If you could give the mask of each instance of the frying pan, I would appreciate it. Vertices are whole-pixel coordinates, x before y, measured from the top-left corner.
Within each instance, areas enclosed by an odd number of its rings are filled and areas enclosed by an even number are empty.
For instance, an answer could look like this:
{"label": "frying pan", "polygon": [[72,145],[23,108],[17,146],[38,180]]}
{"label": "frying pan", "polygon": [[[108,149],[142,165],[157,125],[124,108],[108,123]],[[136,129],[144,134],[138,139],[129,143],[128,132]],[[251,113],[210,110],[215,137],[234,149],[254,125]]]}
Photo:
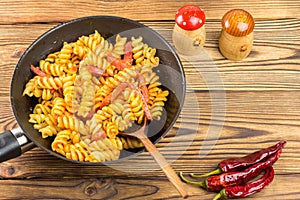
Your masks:
{"label": "frying pan", "polygon": [[[45,58],[49,54],[60,50],[64,42],[71,42],[76,41],[81,35],[89,35],[98,30],[101,35],[112,42],[116,34],[130,38],[139,36],[143,36],[143,42],[147,43],[148,45],[157,49],[157,55],[160,59],[160,65],[155,68],[156,72],[160,77],[164,89],[168,89],[170,94],[164,108],[165,110],[161,120],[151,122],[148,128],[150,134],[149,139],[155,144],[164,137],[166,133],[170,130],[176,121],[180,113],[184,101],[186,85],[184,70],[178,56],[173,48],[165,39],[152,29],[138,22],[129,19],[113,16],[91,16],[75,19],[59,25],[53,28],[42,35],[28,47],[20,59],[15,69],[11,83],[10,99],[13,112],[19,127],[0,134],[0,162],[16,157],[20,155],[34,146],[38,146],[50,154],[62,159],[74,162],[88,164],[95,164],[93,163],[76,161],[68,159],[51,150],[51,144],[54,138],[43,139],[38,131],[34,129],[32,124],[28,122],[30,114],[37,103],[37,99],[22,95],[25,85],[34,75],[29,68],[31,64],[37,66],[40,60]],[[118,161],[124,160],[136,155],[145,150],[144,148],[122,151]]]}

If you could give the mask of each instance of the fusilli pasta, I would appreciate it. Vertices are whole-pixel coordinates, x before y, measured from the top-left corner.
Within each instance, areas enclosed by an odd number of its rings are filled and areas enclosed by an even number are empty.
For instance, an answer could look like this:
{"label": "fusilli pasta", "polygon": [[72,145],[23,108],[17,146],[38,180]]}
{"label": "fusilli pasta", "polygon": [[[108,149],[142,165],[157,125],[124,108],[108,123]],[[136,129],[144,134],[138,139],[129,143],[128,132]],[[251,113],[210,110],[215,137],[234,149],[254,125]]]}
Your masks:
{"label": "fusilli pasta", "polygon": [[121,149],[141,148],[143,144],[137,139],[119,134],[131,127],[135,123],[142,124],[144,120],[160,120],[163,110],[164,102],[167,101],[168,91],[161,88],[158,75],[153,70],[159,63],[159,59],[156,55],[156,49],[144,43],[142,37],[128,39],[117,34],[114,45],[104,38],[96,30],[93,34],[79,37],[77,41],[71,42],[64,42],[60,50],[47,55],[45,59],[40,60],[37,67],[30,66],[35,75],[26,85],[23,94],[33,98],[37,98],[39,103],[35,105],[33,111],[29,116],[29,121],[41,134],[42,138],[53,137],[52,150],[72,160],[88,162],[101,162],[119,159]]}

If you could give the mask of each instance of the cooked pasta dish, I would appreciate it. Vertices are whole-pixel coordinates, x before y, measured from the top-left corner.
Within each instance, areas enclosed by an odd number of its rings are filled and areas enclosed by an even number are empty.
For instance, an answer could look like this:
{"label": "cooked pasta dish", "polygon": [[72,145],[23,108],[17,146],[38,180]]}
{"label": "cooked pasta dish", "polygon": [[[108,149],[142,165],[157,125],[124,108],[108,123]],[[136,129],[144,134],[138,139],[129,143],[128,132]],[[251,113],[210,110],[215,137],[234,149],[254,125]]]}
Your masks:
{"label": "cooked pasta dish", "polygon": [[156,55],[156,49],[143,42],[143,37],[129,38],[117,35],[114,43],[108,42],[97,30],[90,35],[82,36],[72,42],[65,42],[60,50],[47,55],[45,59],[39,61],[37,66],[28,66],[34,74],[33,78],[29,80],[25,87],[23,94],[33,98],[37,98],[38,102],[29,116],[29,121],[40,133],[42,138],[53,137],[52,150],[70,159],[88,162],[101,162],[119,159],[121,150],[142,147],[143,145],[138,139],[120,134],[131,127],[134,123],[142,124],[144,120],[159,120],[162,115],[164,105],[167,100],[168,90],[162,89],[159,77],[153,70],[159,63],[159,59]]}

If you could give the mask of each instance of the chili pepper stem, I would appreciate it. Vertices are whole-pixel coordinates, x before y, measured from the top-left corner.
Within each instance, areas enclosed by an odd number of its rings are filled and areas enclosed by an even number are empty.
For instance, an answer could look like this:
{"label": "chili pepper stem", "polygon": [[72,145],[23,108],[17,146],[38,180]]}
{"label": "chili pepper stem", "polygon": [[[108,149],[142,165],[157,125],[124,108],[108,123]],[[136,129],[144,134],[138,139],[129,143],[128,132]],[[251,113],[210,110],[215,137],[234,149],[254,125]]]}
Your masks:
{"label": "chili pepper stem", "polygon": [[221,174],[222,173],[222,169],[221,168],[217,168],[216,170],[209,172],[205,174],[197,175],[193,173],[190,174],[191,177],[196,178],[200,178],[207,177],[213,175]]}
{"label": "chili pepper stem", "polygon": [[179,172],[179,175],[182,180],[187,183],[190,184],[196,185],[201,187],[207,189],[206,184],[205,186],[205,182],[197,182],[189,180],[184,177],[182,172]]}
{"label": "chili pepper stem", "polygon": [[218,194],[214,196],[213,200],[217,200],[221,198],[226,198],[227,200],[226,196],[225,191],[223,188]]}

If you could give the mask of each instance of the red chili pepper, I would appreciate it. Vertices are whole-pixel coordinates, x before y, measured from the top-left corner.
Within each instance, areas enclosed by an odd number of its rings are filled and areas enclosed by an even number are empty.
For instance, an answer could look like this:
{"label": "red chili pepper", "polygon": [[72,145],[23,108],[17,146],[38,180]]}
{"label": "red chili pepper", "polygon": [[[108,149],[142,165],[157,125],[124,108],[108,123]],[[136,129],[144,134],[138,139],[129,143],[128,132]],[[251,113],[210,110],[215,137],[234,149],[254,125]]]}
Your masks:
{"label": "red chili pepper", "polygon": [[81,116],[80,116],[76,113],[75,112],[75,117],[83,121],[90,120],[93,116],[95,112],[92,108],[85,117]]}
{"label": "red chili pepper", "polygon": [[150,99],[149,98],[149,94],[145,79],[143,75],[142,75],[138,72],[137,71],[137,75],[136,77],[139,81],[139,85],[141,89],[143,95],[147,103],[148,103]]}
{"label": "red chili pepper", "polygon": [[110,54],[106,56],[107,61],[117,68],[117,69],[121,71],[132,66],[133,58],[132,45],[131,40],[124,45],[124,49],[125,53],[124,54],[124,58],[122,59],[116,57]]}
{"label": "red chili pepper", "polygon": [[55,89],[51,89],[50,92],[52,94],[54,94],[56,90]]}
{"label": "red chili pepper", "polygon": [[108,76],[107,72],[106,74],[105,71],[105,70],[91,65],[89,67],[88,65],[88,70],[91,74],[95,76],[100,76],[98,77],[103,76]]}
{"label": "red chili pepper", "polygon": [[46,74],[46,73],[42,71],[38,68],[32,65],[30,67],[31,71],[35,73],[37,75],[43,77],[49,77],[52,75]]}
{"label": "red chili pepper", "polygon": [[222,173],[223,172],[227,172],[238,171],[246,168],[257,163],[269,158],[269,157],[274,155],[275,154],[281,149],[283,148],[286,143],[286,141],[280,141],[275,145],[259,151],[257,151],[246,156],[239,158],[232,158],[224,160],[220,162],[217,169],[211,172],[201,175],[194,175],[194,177],[205,177],[213,175]]}
{"label": "red chili pepper", "polygon": [[125,51],[124,55],[124,59],[123,60],[131,65],[132,65],[133,59],[132,44],[132,42],[130,41],[126,43],[124,47],[124,51]]}
{"label": "red chili pepper", "polygon": [[216,195],[213,199],[213,200],[217,200],[221,198],[227,198],[225,199],[232,198],[239,198],[246,197],[253,194],[261,191],[262,190],[272,182],[274,178],[274,170],[272,166],[269,167],[265,169],[265,174],[260,178],[256,180],[243,185],[240,185],[227,187],[221,190],[219,194]]}
{"label": "red chili pepper", "polygon": [[109,54],[109,55],[106,56],[108,62],[112,64],[114,66],[119,70],[121,71],[125,69],[126,68],[132,67],[130,66],[132,65],[124,60],[121,60],[121,59]]}
{"label": "red chili pepper", "polygon": [[91,138],[91,142],[99,140],[102,140],[106,138],[107,137],[104,131],[102,130],[97,132],[93,134],[92,134]]}
{"label": "red chili pepper", "polygon": [[99,109],[101,109],[105,106],[109,104],[110,102],[114,101],[121,92],[125,90],[124,89],[128,86],[128,83],[120,83],[109,95],[105,97],[103,101],[101,103],[99,107]]}
{"label": "red chili pepper", "polygon": [[[229,172],[218,175],[212,176],[206,179],[205,181],[201,182],[190,181],[185,178],[184,177],[181,172],[180,177],[187,183],[197,185],[207,190],[214,191],[219,191],[229,186],[245,184],[248,181],[256,177],[260,174],[267,168],[272,165],[277,161],[281,154],[282,150],[279,150],[277,153],[264,162],[260,162],[240,172]],[[193,174],[190,175],[193,177]]]}
{"label": "red chili pepper", "polygon": [[113,95],[109,94],[111,95],[106,96],[103,100],[99,106],[99,108],[95,111],[101,110],[104,106],[108,105],[111,101],[111,96]]}

